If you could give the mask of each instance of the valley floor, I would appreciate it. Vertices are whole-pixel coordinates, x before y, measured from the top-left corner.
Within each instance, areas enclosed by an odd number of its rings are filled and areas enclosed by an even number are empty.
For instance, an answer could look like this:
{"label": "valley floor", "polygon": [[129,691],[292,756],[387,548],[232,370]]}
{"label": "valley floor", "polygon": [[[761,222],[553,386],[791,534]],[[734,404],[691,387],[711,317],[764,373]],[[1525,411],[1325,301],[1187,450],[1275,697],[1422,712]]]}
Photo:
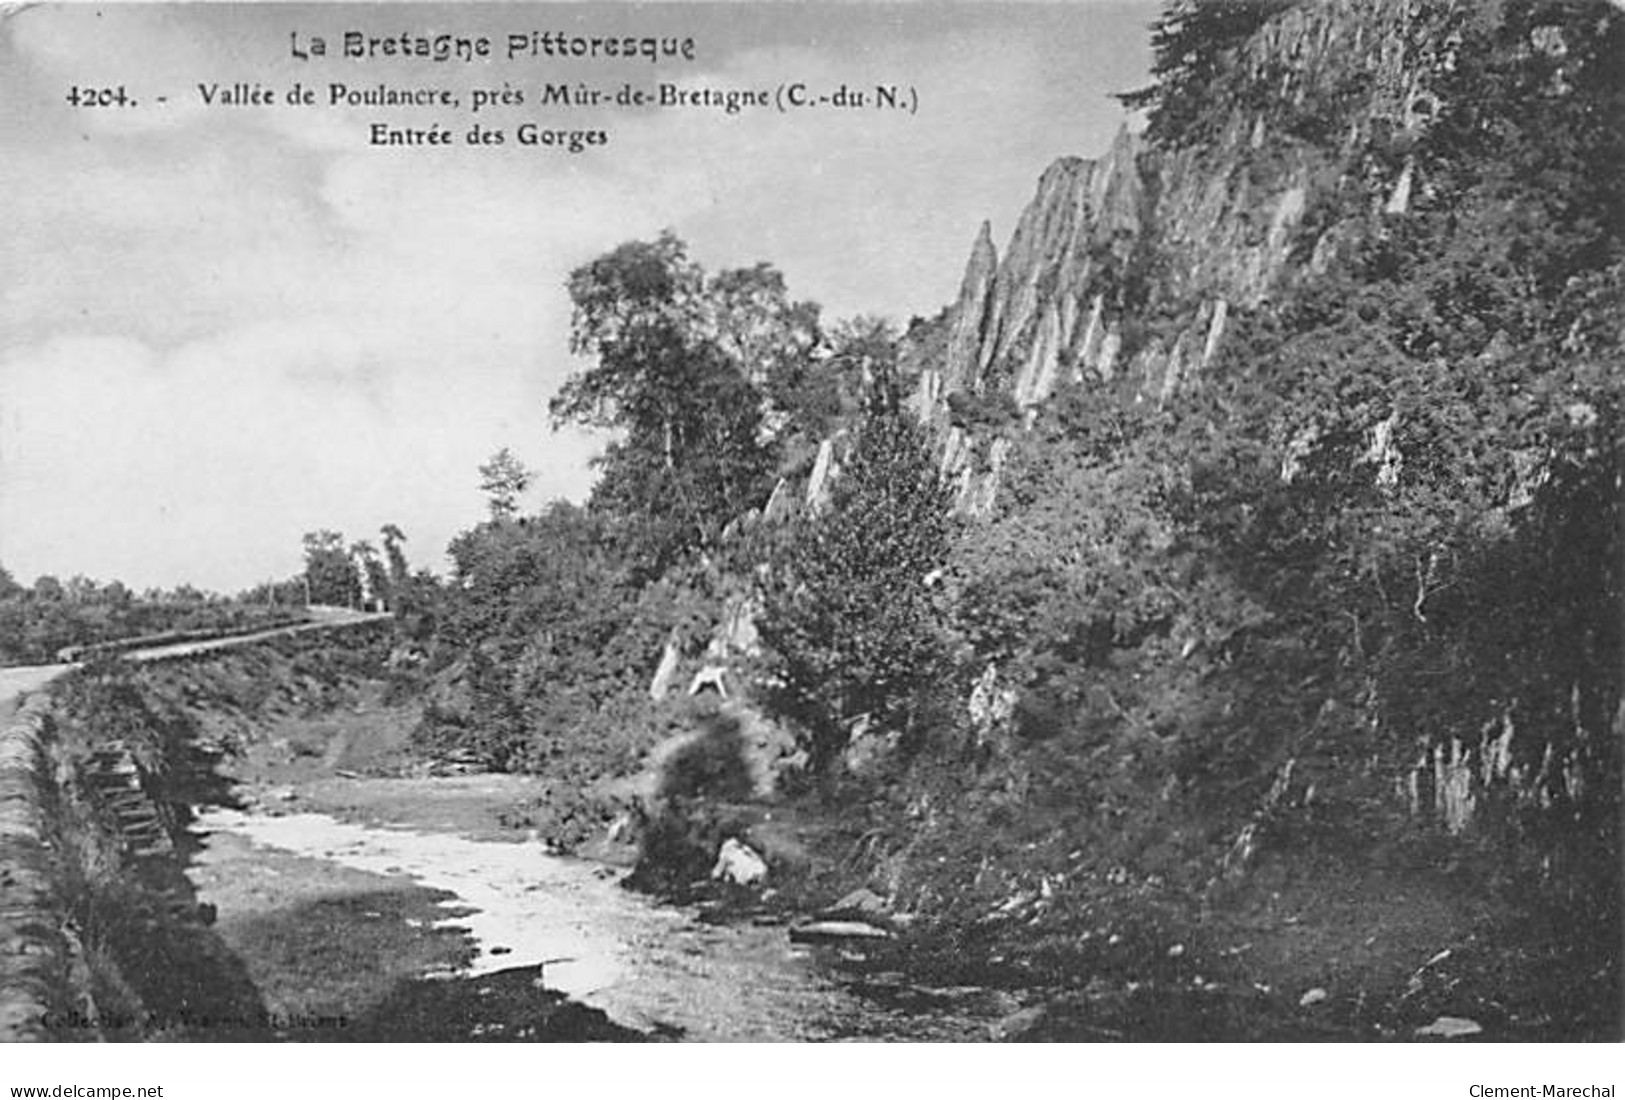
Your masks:
{"label": "valley floor", "polygon": [[[818,952],[792,944],[780,918],[708,924],[693,910],[660,905],[617,884],[625,869],[554,855],[524,823],[543,786],[533,778],[497,775],[390,778],[355,773],[358,764],[382,770],[398,748],[403,714],[365,704],[300,728],[288,726],[226,765],[244,798],[244,809],[207,809],[192,826],[198,844],[186,870],[200,903],[213,908],[219,937],[242,964],[265,1006],[266,1038],[298,1041],[528,1039],[820,1040],[838,1037],[978,1039],[1014,1005],[1008,997],[961,998],[951,1011],[902,1011],[864,1002]],[[192,1028],[187,1038],[207,1038],[207,1029]]]}
{"label": "valley floor", "polygon": [[[404,1002],[442,1038],[514,1037],[535,1032],[533,987],[569,997],[637,1036],[715,1039],[813,1039],[1310,1040],[1353,1041],[1436,1037],[1472,1040],[1617,1039],[1607,1006],[1576,1001],[1607,994],[1611,960],[1576,961],[1561,942],[1574,931],[1524,921],[1439,869],[1268,865],[1224,903],[1164,924],[1119,913],[1103,916],[1096,941],[1073,921],[1063,945],[1021,928],[1035,912],[1018,910],[948,943],[928,936],[811,947],[791,943],[786,926],[807,916],[775,891],[698,890],[699,906],[665,907],[617,886],[625,868],[551,855],[535,827],[548,786],[541,778],[503,775],[385,778],[409,770],[405,736],[411,708],[389,708],[374,698],[251,744],[229,765],[249,812],[207,813],[198,824],[203,843],[189,873],[203,900],[218,907],[220,934],[252,975],[273,1017],[362,1019],[361,1034],[409,1038],[382,1017]],[[831,826],[812,803],[778,807],[777,829],[802,851],[830,851]],[[461,1018],[423,1006],[443,1003],[460,1005]]]}

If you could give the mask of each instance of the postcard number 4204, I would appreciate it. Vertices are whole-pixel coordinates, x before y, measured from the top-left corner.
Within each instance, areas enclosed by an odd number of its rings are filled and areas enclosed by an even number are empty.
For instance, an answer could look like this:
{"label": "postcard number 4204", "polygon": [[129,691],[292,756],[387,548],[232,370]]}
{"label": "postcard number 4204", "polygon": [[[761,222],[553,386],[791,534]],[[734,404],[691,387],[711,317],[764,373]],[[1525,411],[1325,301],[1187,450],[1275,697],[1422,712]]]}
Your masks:
{"label": "postcard number 4204", "polygon": [[89,87],[71,86],[65,99],[72,107],[123,107],[134,106],[135,102],[128,94],[123,84],[112,87]]}

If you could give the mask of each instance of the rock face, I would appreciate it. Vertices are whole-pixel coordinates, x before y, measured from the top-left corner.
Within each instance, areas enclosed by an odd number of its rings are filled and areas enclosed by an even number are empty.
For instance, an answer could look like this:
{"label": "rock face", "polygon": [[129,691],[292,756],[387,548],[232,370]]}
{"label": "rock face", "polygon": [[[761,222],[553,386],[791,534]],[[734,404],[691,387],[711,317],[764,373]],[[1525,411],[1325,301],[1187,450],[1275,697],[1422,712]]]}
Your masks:
{"label": "rock face", "polygon": [[673,629],[669,634],[662,650],[662,654],[651,682],[648,694],[653,701],[660,701],[666,697],[676,676],[681,654],[680,641],[677,630]]}
{"label": "rock face", "polygon": [[[1125,129],[1102,160],[1061,157],[1041,176],[1035,196],[1019,220],[1002,263],[998,261],[988,223],[981,225],[957,299],[950,312],[948,347],[941,371],[923,371],[917,405],[924,418],[935,416],[948,394],[1002,388],[1024,409],[1048,399],[1063,369],[1077,369],[1087,358],[1087,368],[1098,372],[1106,333],[1101,324],[1102,285],[1114,262],[1120,264],[1142,228],[1142,181],[1135,164],[1139,141]],[[1109,358],[1102,376],[1111,377]]]}
{"label": "rock face", "polygon": [[1035,197],[1019,221],[997,279],[992,303],[993,339],[982,347],[980,367],[984,377],[1006,381],[1017,404],[1026,409],[1043,401],[1053,392],[1061,367],[1077,368],[1091,317],[1095,320],[1097,342],[1102,285],[1111,271],[1127,259],[1126,250],[1143,231],[1143,186],[1137,166],[1139,140],[1124,128],[1105,157],[1095,161],[1061,158],[1041,177]]}
{"label": "rock face", "polygon": [[991,237],[991,222],[983,221],[966,268],[958,298],[953,308],[953,322],[949,333],[945,360],[940,378],[942,383],[953,389],[971,388],[977,384],[982,350],[988,339],[995,279],[998,269],[997,253]]}

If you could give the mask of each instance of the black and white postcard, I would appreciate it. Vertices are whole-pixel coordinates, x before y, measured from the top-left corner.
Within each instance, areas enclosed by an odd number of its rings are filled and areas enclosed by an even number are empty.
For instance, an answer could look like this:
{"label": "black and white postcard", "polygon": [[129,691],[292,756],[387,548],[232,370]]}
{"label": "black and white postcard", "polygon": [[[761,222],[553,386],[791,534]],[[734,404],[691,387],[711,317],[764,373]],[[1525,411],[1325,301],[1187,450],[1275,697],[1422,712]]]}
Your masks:
{"label": "black and white postcard", "polygon": [[[1625,735],[1625,350],[1620,5],[1366,0],[1147,0],[1139,3],[8,4],[0,14],[0,1039],[65,1044],[239,1043],[255,1066],[272,1044],[346,1044],[1088,1043],[1156,1095],[1216,1087],[1268,1043],[1322,1044],[1248,1093],[1360,1095],[1402,1071],[1430,1096],[1614,1097],[1618,1070],[1516,1051],[1621,1039],[1621,742]],[[11,1096],[187,1096],[205,1082],[97,1048],[94,1063],[0,1062]],[[406,1049],[390,1086],[428,1095],[454,1063]],[[1140,1044],[1215,1043],[1216,1070],[1123,1054]]]}

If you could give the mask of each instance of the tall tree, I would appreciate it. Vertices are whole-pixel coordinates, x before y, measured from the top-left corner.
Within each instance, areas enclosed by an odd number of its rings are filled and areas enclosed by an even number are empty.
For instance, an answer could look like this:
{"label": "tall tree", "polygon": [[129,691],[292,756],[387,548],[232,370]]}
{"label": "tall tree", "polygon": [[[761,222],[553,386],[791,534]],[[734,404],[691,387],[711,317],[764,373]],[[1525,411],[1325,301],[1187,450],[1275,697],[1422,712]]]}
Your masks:
{"label": "tall tree", "polygon": [[397,586],[404,584],[409,576],[409,566],[402,547],[407,537],[398,525],[391,523],[383,526],[380,531],[391,584]]}
{"label": "tall tree", "polygon": [[309,603],[337,606],[353,606],[358,602],[360,595],[360,580],[341,533],[326,528],[305,534],[303,538],[305,558],[305,581]]}
{"label": "tall tree", "polygon": [[505,445],[479,468],[481,489],[487,496],[492,519],[498,521],[512,519],[517,511],[519,499],[530,484],[534,475]]}
{"label": "tall tree", "polygon": [[709,549],[728,522],[766,497],[776,452],[764,420],[764,398],[753,378],[775,369],[815,338],[806,311],[784,303],[782,282],[762,268],[710,282],[679,239],[667,233],[653,242],[628,242],[571,275],[573,351],[595,358],[594,366],[571,377],[549,406],[554,421],[617,429],[624,433],[597,461],[603,475],[591,501],[594,508],[629,522],[643,569],[656,576],[690,551]]}
{"label": "tall tree", "polygon": [[760,632],[769,648],[777,686],[770,691],[769,704],[799,725],[814,771],[826,774],[843,755],[855,722],[866,717],[876,728],[911,735],[921,699],[946,681],[947,661],[938,595],[932,581],[947,560],[952,533],[951,494],[940,480],[924,430],[892,402],[876,400],[860,429],[854,448],[833,489],[829,507],[792,524],[763,584]]}

